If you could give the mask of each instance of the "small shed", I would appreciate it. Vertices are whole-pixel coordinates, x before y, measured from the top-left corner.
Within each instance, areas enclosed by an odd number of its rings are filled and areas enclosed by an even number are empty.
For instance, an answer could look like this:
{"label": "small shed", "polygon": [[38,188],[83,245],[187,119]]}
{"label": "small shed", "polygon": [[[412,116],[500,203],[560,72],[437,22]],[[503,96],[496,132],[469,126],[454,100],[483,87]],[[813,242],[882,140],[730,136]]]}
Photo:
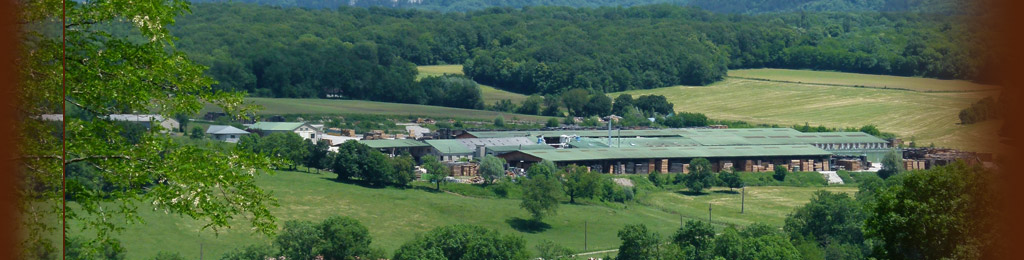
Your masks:
{"label": "small shed", "polygon": [[212,125],[207,129],[206,133],[212,136],[214,139],[226,142],[233,143],[237,143],[242,135],[250,134],[249,132],[227,125]]}

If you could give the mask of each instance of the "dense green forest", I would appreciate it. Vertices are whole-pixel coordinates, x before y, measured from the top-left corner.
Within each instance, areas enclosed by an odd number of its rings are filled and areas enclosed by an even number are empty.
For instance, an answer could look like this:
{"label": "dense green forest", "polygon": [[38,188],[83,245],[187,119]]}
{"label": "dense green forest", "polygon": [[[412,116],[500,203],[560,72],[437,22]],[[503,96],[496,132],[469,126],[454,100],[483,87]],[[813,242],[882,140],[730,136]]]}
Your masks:
{"label": "dense green forest", "polygon": [[856,1],[844,0],[518,0],[512,1],[502,0],[309,0],[199,0],[197,2],[241,2],[282,7],[321,8],[334,9],[342,6],[411,8],[447,12],[460,12],[480,10],[492,7],[508,7],[519,8],[533,6],[601,7],[610,6],[628,7],[663,3],[686,6],[695,6],[715,12],[756,14],[757,13],[803,11],[905,11],[939,13],[956,13],[963,12],[966,1],[958,0],[860,0]]}
{"label": "dense green forest", "polygon": [[497,8],[461,13],[445,13],[410,9],[342,7],[334,10],[281,8],[235,3],[211,3],[192,6],[193,14],[181,17],[172,30],[180,39],[176,46],[198,62],[210,67],[208,73],[218,81],[220,88],[245,90],[260,96],[287,97],[327,97],[334,94],[347,98],[427,104],[428,100],[393,95],[415,84],[415,65],[462,64],[467,75],[478,82],[515,92],[549,94],[579,88],[599,93],[680,85],[704,85],[723,79],[727,69],[767,67],[845,71],[863,73],[965,79],[976,79],[984,54],[972,44],[980,40],[963,17],[909,13],[795,13],[755,15],[717,14],[690,7],[663,5],[633,7],[571,8],[565,7]]}

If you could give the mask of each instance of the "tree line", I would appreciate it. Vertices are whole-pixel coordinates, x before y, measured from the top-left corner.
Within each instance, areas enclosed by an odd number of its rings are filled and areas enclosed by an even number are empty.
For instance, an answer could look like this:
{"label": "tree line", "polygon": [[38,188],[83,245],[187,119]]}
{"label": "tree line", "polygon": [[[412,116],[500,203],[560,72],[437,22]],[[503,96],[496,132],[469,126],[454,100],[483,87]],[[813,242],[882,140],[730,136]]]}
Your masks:
{"label": "tree line", "polygon": [[[578,0],[421,0],[329,0],[307,1],[299,0],[281,1],[259,0],[243,0],[238,2],[285,7],[295,7],[319,9],[333,9],[344,6],[408,8],[448,12],[463,12],[498,7],[507,7],[518,8],[534,6],[603,7],[625,7],[665,3],[674,5],[697,6],[709,11],[729,13],[746,13],[750,14],[776,12],[814,11],[855,12],[874,11],[893,12],[908,11],[952,14],[965,12],[962,7],[967,6],[968,1],[946,0],[906,1],[900,0],[849,1],[835,0],[780,0],[764,1],[742,0]],[[227,2],[223,0],[199,0],[193,2]]]}
{"label": "tree line", "polygon": [[464,73],[476,82],[523,94],[558,94],[577,88],[603,93],[679,85],[705,85],[722,79],[727,69],[772,67],[781,68],[831,70],[862,73],[965,79],[978,79],[986,56],[973,43],[980,38],[965,17],[911,13],[782,13],[755,15],[716,14],[695,8],[665,5],[612,8],[577,9],[565,7],[494,8],[458,14],[406,9],[343,7],[331,10],[270,7],[236,3],[197,3],[192,14],[180,18],[172,28],[180,39],[176,45],[198,63],[211,67],[207,73],[217,80],[220,88],[246,90],[254,94],[281,97],[322,97],[339,94],[349,98],[414,103],[428,102],[401,93],[416,84],[414,65],[464,64]]}
{"label": "tree line", "polygon": [[962,124],[972,124],[989,120],[1000,119],[1006,109],[1006,101],[1001,96],[998,100],[992,97],[986,97],[974,103],[969,107],[964,109],[959,112],[958,116]]}

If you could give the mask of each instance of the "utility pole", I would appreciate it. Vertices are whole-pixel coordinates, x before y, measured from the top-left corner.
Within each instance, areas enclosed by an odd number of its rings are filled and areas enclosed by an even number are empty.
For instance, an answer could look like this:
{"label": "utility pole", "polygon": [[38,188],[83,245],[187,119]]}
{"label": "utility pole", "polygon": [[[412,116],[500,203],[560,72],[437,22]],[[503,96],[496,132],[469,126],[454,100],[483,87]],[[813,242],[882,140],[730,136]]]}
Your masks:
{"label": "utility pole", "polygon": [[712,205],[709,201],[709,223],[711,223],[712,217]]}
{"label": "utility pole", "polygon": [[741,214],[745,213],[744,212],[745,200],[745,187],[746,186],[742,187],[741,198]]}
{"label": "utility pole", "polygon": [[585,236],[585,240],[584,249],[587,250],[587,223],[585,220],[585,233],[584,231]]}
{"label": "utility pole", "polygon": [[679,218],[680,216],[680,228],[684,227],[683,226],[683,217],[681,213],[680,212]]}

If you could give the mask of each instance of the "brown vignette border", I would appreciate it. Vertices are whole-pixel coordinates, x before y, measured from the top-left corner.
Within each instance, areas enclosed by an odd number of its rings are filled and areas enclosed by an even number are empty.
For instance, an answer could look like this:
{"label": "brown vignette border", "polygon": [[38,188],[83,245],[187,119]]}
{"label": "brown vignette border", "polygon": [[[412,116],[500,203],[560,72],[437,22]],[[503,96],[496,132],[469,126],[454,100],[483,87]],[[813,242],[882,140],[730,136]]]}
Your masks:
{"label": "brown vignette border", "polygon": [[16,11],[17,5],[17,0],[0,1],[0,75],[2,92],[0,92],[0,131],[0,171],[0,229],[6,234],[0,235],[0,259],[17,259],[18,255],[18,212],[18,200],[16,187],[18,164],[16,116],[18,104],[17,99],[18,70],[16,66],[16,58],[18,54],[18,16]]}
{"label": "brown vignette border", "polygon": [[992,20],[982,21],[995,25],[991,28],[982,28],[996,35],[995,40],[999,49],[995,50],[1002,56],[999,64],[991,66],[995,71],[995,75],[1003,87],[1002,97],[1011,98],[1014,102],[1008,102],[1008,107],[1004,114],[1004,129],[1007,139],[1008,151],[1000,151],[1002,179],[998,181],[1003,203],[1000,217],[1002,221],[1000,229],[1002,254],[997,254],[997,259],[1020,259],[1024,254],[1024,222],[1024,203],[1019,202],[1024,198],[1024,167],[1018,166],[1022,155],[1020,141],[1024,138],[1022,125],[1024,106],[1021,102],[1024,84],[1024,43],[1024,32],[1019,25],[1024,23],[1024,2],[1013,0],[992,0],[987,7],[993,15],[984,19]]}

